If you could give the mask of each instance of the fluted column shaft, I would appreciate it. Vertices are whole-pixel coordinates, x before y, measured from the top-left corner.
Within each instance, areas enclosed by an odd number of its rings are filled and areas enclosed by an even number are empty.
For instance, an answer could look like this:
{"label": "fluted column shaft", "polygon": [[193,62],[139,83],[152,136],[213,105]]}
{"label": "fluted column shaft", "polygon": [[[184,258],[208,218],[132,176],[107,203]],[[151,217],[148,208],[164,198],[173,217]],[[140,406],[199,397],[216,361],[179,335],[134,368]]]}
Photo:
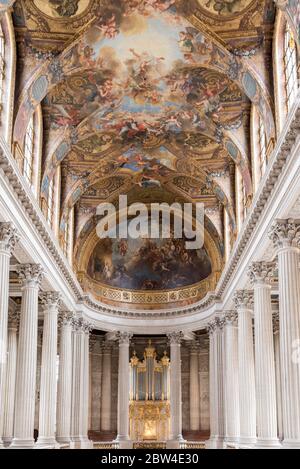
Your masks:
{"label": "fluted column shaft", "polygon": [[7,362],[7,350],[8,328],[8,312],[9,290],[9,273],[10,259],[12,251],[18,238],[14,229],[10,223],[0,223],[0,292],[1,290],[0,299],[0,447],[4,446],[3,445],[2,437],[4,428],[4,414],[5,410],[4,406],[5,400],[6,372]]}
{"label": "fluted column shaft", "polygon": [[195,344],[192,344],[190,348],[190,390],[189,388],[190,394],[190,431],[198,431],[200,427],[200,400],[199,377],[199,372],[198,351],[199,347]]}
{"label": "fluted column shaft", "polygon": [[238,291],[235,298],[238,315],[238,341],[239,363],[239,395],[240,417],[240,444],[251,445],[256,442],[256,400],[255,379],[254,356],[253,331],[252,323],[253,307],[253,296],[252,292],[244,291]]}
{"label": "fluted column shaft", "polygon": [[42,272],[41,267],[37,265],[24,265],[19,267],[19,275],[23,283],[22,290],[22,299],[20,321],[17,364],[16,392],[15,405],[14,438],[12,443],[12,447],[17,448],[32,448],[34,445],[34,426],[35,404],[36,376],[37,352],[38,311],[38,295]]}
{"label": "fluted column shaft", "polygon": [[170,345],[170,401],[171,423],[170,440],[179,442],[183,440],[182,433],[182,397],[181,374],[181,348],[182,332],[177,332],[169,335]]}
{"label": "fluted column shaft", "polygon": [[57,339],[58,317],[58,308],[59,294],[50,292],[41,295],[43,305],[44,313],[42,352],[41,372],[40,393],[39,424],[39,436],[37,445],[41,447],[46,447],[53,448],[56,444],[55,436],[56,420],[56,401],[57,383],[56,379],[57,365]]}
{"label": "fluted column shaft", "polygon": [[15,397],[16,372],[17,360],[17,335],[19,319],[19,313],[10,313],[8,329],[8,348],[7,350],[8,354],[6,374],[5,400],[4,407],[4,417],[3,440],[4,444],[8,445],[12,442],[13,438],[14,419]]}
{"label": "fluted column shaft", "polygon": [[225,433],[224,396],[224,345],[223,322],[218,318],[209,323],[208,330],[210,335],[209,354],[209,377],[210,399],[210,448],[222,448]]}
{"label": "fluted column shaft", "polygon": [[239,438],[240,425],[239,404],[239,375],[238,352],[238,338],[237,315],[235,312],[227,312],[224,317],[225,321],[224,328],[225,354],[225,361],[224,368],[225,372],[224,376],[225,398],[225,436],[227,442],[238,442]]}
{"label": "fluted column shaft", "polygon": [[62,313],[60,320],[61,322],[60,344],[59,357],[59,376],[58,383],[57,406],[57,434],[56,438],[59,443],[64,443],[69,444],[71,440],[71,401],[70,397],[72,393],[72,334],[72,328],[73,314],[68,312]]}
{"label": "fluted column shaft", "polygon": [[125,448],[126,444],[125,442],[125,446],[122,443],[130,440],[129,435],[129,395],[130,391],[129,368],[129,350],[130,340],[133,334],[125,333],[118,333],[119,347],[119,353],[118,376],[118,433],[117,440],[120,444],[122,449],[122,444]]}
{"label": "fluted column shaft", "polygon": [[277,414],[278,436],[280,441],[284,440],[283,439],[283,432],[282,409],[282,391],[281,380],[280,357],[280,348],[279,325],[279,313],[275,313],[273,316],[274,343],[275,359],[275,365],[276,387]]}
{"label": "fluted column shaft", "polygon": [[103,372],[102,381],[101,408],[101,431],[111,431],[111,348],[110,344],[104,344],[103,351],[103,359],[102,374]]}
{"label": "fluted column shaft", "polygon": [[72,440],[77,448],[85,448],[89,447],[88,432],[88,409],[89,387],[89,324],[80,319],[74,322],[75,324],[73,352],[73,373],[72,396]]}
{"label": "fluted column shaft", "polygon": [[272,229],[270,235],[277,249],[278,259],[279,301],[280,345],[280,358],[282,391],[284,448],[293,448],[300,447],[300,370],[299,355],[300,333],[300,286],[299,257],[300,251],[296,244],[299,240],[300,228],[300,220],[277,220]]}
{"label": "fluted column shaft", "polygon": [[254,291],[255,359],[256,391],[257,415],[257,447],[270,447],[279,446],[279,442],[277,436],[277,420],[276,395],[275,362],[272,315],[271,294],[271,287],[269,283],[269,278],[272,274],[275,266],[271,263],[263,262],[254,262],[249,271],[249,275],[253,285]]}

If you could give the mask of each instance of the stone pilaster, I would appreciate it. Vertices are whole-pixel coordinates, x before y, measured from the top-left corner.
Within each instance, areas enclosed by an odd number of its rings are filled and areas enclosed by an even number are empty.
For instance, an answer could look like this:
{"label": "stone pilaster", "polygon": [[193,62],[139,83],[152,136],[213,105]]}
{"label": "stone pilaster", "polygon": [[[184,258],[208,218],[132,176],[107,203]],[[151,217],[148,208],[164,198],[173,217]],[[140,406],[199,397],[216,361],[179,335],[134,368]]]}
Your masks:
{"label": "stone pilaster", "polygon": [[9,311],[8,334],[8,347],[7,349],[8,353],[6,375],[5,397],[4,410],[3,442],[5,446],[9,446],[13,439],[14,418],[15,398],[16,371],[17,363],[17,335],[20,317],[20,313],[16,311]]}
{"label": "stone pilaster", "polygon": [[101,431],[111,431],[111,382],[112,378],[111,373],[111,343],[105,342],[103,346],[103,350],[102,357],[103,360],[102,365],[102,383],[101,406]]}
{"label": "stone pilaster", "polygon": [[56,439],[58,443],[65,444],[70,444],[71,440],[71,401],[70,397],[72,394],[72,337],[72,331],[74,316],[72,312],[65,311],[59,314],[60,336],[59,363],[59,374],[57,400],[57,432]]}
{"label": "stone pilaster", "polygon": [[10,258],[15,245],[19,238],[14,228],[11,223],[0,223],[0,292],[1,290],[0,299],[0,447],[3,446],[2,440],[4,420],[3,420],[5,409],[4,410],[5,394],[6,371],[7,363],[7,351],[8,329],[8,312],[9,290],[9,276]]}
{"label": "stone pilaster", "polygon": [[182,407],[181,364],[181,342],[183,338],[182,332],[174,332],[168,335],[170,343],[170,401],[171,423],[170,440],[167,445],[168,448],[179,448],[180,444],[183,440],[182,433]]}
{"label": "stone pilaster", "polygon": [[130,442],[129,433],[129,395],[130,391],[129,370],[129,353],[130,339],[132,338],[132,334],[127,332],[119,332],[118,335],[119,346],[118,391],[118,431],[117,442],[119,443],[120,449],[128,449],[132,448],[132,442]]}
{"label": "stone pilaster", "polygon": [[22,283],[22,299],[20,321],[17,364],[16,390],[15,407],[14,434],[14,438],[11,447],[16,448],[32,448],[34,445],[34,425],[35,403],[37,351],[38,311],[38,295],[41,281],[43,275],[43,271],[40,265],[28,264],[18,266],[18,271],[20,279]]}
{"label": "stone pilaster", "polygon": [[280,337],[280,357],[283,411],[283,431],[284,437],[283,446],[287,448],[296,447],[300,447],[300,364],[299,355],[300,333],[300,287],[299,256],[300,220],[286,219],[288,220],[277,220],[271,229],[270,236],[277,250],[278,258],[279,307]]}
{"label": "stone pilaster", "polygon": [[225,422],[224,399],[224,333],[223,329],[224,325],[224,321],[217,317],[208,324],[208,329],[210,341],[209,348],[209,377],[210,399],[210,429],[211,433],[209,443],[209,448],[223,448],[223,445],[225,433]]}
{"label": "stone pilaster", "polygon": [[234,311],[227,311],[224,315],[224,341],[225,355],[224,371],[225,407],[225,438],[226,442],[235,443],[239,441],[240,424],[239,403],[239,375],[238,352],[238,322],[237,313]]}
{"label": "stone pilaster", "polygon": [[189,353],[190,351],[190,389],[189,387],[190,395],[190,431],[199,431],[200,425],[200,400],[199,377],[199,364],[198,359],[199,349],[199,345],[197,342],[193,342],[190,346]]}
{"label": "stone pilaster", "polygon": [[252,318],[253,312],[253,292],[246,290],[240,290],[235,293],[234,301],[238,315],[238,341],[239,363],[239,396],[240,418],[240,444],[248,446],[252,445],[256,443],[256,398],[255,377],[254,354]]}
{"label": "stone pilaster", "polygon": [[248,274],[254,289],[254,319],[255,341],[255,364],[256,386],[257,422],[257,447],[278,447],[279,443],[277,435],[276,383],[275,374],[274,346],[272,317],[271,290],[270,279],[274,272],[275,264],[268,262],[254,262],[250,267]]}

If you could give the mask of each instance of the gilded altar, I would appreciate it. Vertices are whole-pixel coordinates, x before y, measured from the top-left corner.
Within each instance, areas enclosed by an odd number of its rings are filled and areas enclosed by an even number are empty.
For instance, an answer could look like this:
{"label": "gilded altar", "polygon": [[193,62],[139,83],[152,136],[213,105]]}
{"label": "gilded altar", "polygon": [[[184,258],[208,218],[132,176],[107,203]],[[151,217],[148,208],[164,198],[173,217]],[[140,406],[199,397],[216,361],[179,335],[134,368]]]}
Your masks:
{"label": "gilded altar", "polygon": [[170,362],[166,351],[160,360],[157,359],[156,352],[150,340],[148,346],[145,350],[143,361],[139,359],[134,351],[130,364],[130,437],[132,441],[165,441],[169,439],[170,425],[170,404],[169,400],[170,392]]}

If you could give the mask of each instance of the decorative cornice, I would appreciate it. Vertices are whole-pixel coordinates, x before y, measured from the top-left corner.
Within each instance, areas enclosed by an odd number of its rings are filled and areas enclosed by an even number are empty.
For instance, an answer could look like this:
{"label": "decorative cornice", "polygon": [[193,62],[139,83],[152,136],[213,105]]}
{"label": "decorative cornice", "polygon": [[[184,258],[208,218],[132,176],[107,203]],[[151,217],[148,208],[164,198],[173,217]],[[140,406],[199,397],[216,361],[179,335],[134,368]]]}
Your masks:
{"label": "decorative cornice", "polygon": [[25,286],[29,284],[34,286],[39,287],[43,278],[44,274],[44,270],[42,269],[41,265],[37,264],[25,264],[21,265],[18,265],[16,269],[23,286]]}
{"label": "decorative cornice", "polygon": [[253,291],[249,290],[239,290],[235,292],[233,300],[234,300],[235,307],[237,310],[244,309],[253,309],[253,305],[254,301],[253,296]]}
{"label": "decorative cornice", "polygon": [[180,345],[184,337],[184,334],[180,331],[174,331],[176,332],[169,333],[167,336],[169,340],[170,345]]}
{"label": "decorative cornice", "polygon": [[300,243],[300,220],[294,219],[277,219],[270,229],[269,236],[273,243],[275,247],[280,248],[290,247],[295,246]]}
{"label": "decorative cornice", "polygon": [[252,284],[265,284],[270,282],[271,278],[275,276],[276,267],[276,263],[274,262],[270,262],[261,261],[257,262],[253,262],[249,268],[248,271],[248,275]]}
{"label": "decorative cornice", "polygon": [[45,310],[52,308],[58,308],[61,296],[60,293],[56,292],[44,292],[40,294],[40,296],[41,302]]}
{"label": "decorative cornice", "polygon": [[15,246],[19,239],[19,234],[18,236],[17,232],[12,223],[8,222],[1,222],[0,225],[0,250],[2,250],[7,251],[8,255],[12,253],[15,247]]}

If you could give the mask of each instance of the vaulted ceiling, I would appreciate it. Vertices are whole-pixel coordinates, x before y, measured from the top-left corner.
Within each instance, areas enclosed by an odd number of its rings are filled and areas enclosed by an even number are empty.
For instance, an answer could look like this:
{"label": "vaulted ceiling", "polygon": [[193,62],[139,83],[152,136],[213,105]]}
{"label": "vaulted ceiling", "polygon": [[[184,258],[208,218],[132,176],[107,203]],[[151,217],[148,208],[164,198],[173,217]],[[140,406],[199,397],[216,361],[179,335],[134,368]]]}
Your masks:
{"label": "vaulted ceiling", "polygon": [[267,141],[274,139],[272,68],[271,52],[275,10],[272,0],[62,0],[18,0],[13,8],[18,47],[18,104],[15,127],[15,140],[22,142],[30,114],[41,104],[43,113],[44,133],[42,180],[42,197],[47,197],[49,183],[59,164],[62,170],[61,222],[62,230],[70,209],[75,206],[76,220],[76,234],[75,257],[96,227],[96,206],[102,201],[115,201],[119,193],[128,193],[133,201],[158,199],[200,201],[206,204],[207,227],[222,256],[224,239],[223,210],[228,212],[233,239],[236,231],[234,180],[236,168],[240,170],[248,198],[252,195],[250,148],[250,110],[253,102],[265,123]]}

